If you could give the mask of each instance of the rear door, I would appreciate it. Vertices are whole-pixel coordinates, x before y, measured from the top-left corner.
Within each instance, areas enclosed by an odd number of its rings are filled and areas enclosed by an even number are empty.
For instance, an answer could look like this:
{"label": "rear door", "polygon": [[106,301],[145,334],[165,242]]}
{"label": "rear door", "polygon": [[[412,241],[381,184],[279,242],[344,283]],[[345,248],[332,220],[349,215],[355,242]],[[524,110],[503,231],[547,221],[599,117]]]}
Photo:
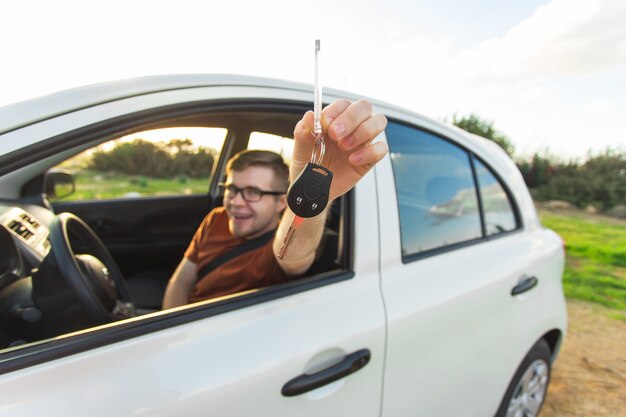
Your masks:
{"label": "rear door", "polygon": [[[532,274],[530,267],[541,243],[523,231],[513,200],[498,178],[467,149],[445,137],[413,126],[391,121],[385,131],[392,158],[376,167],[381,200],[380,218],[383,244],[381,248],[382,287],[388,318],[388,340],[384,395],[384,415],[403,416],[421,415],[436,416],[485,416],[494,414],[513,373],[527,350],[541,335],[535,322],[541,315],[538,305],[541,299],[536,289],[515,298],[510,290],[527,274]],[[483,218],[480,210],[488,210],[490,215]]]}

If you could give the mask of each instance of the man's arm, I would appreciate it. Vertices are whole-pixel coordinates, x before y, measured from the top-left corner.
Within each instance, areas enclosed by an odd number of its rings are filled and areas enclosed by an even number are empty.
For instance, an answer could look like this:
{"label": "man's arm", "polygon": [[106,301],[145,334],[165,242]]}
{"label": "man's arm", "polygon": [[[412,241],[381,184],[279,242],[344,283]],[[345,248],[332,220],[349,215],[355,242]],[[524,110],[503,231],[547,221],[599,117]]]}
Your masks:
{"label": "man's arm", "polygon": [[[316,250],[320,243],[323,232],[328,209],[333,202],[329,202],[327,209],[322,213],[315,217],[305,219],[295,233],[285,257],[281,260],[277,258],[279,264],[285,273],[290,276],[296,276],[304,274],[312,264],[315,258]],[[291,210],[287,208],[279,225],[273,247],[275,255],[278,253],[282,245],[284,237],[294,215]]]}
{"label": "man's arm", "polygon": [[[372,115],[372,105],[365,99],[352,103],[347,100],[339,100],[326,107],[322,113],[322,126],[325,136],[326,150],[324,159],[321,164],[333,172],[333,180],[330,192],[329,203],[352,189],[369,170],[387,154],[387,148],[384,142],[371,143],[386,128],[387,120],[383,115]],[[328,207],[324,213],[312,218],[305,219],[294,235],[288,250],[283,259],[279,260],[277,256],[293,216],[291,210],[287,209],[281,220],[273,246],[275,255],[282,269],[289,275],[299,275],[305,272],[312,264],[323,233]],[[290,167],[290,179],[292,183],[310,160],[315,144],[315,138],[311,133],[313,126],[313,112],[309,111],[296,126],[294,132],[295,141],[293,158]]]}
{"label": "man's arm", "polygon": [[189,294],[194,285],[197,280],[196,267],[195,263],[186,258],[183,258],[168,283],[164,296],[162,309],[172,308],[184,305],[188,303]]}

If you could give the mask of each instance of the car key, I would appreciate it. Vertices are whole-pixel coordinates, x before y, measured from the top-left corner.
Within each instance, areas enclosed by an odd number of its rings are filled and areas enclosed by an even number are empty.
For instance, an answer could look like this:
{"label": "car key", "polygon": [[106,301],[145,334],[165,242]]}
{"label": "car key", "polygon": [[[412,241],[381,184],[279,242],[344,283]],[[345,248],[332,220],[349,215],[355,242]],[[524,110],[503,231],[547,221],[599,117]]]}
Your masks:
{"label": "car key", "polygon": [[288,206],[294,214],[278,254],[278,260],[283,258],[297,228],[301,225],[304,218],[311,218],[321,213],[327,207],[333,175],[331,171],[321,165],[325,151],[324,137],[321,122],[321,88],[318,77],[318,55],[320,47],[320,41],[316,39],[315,48],[315,76],[314,109],[314,125],[312,133],[317,140],[311,158],[311,162],[307,164],[289,189],[287,198]]}
{"label": "car key", "polygon": [[288,194],[287,199],[288,205],[294,214],[294,216],[288,229],[278,255],[278,260],[283,258],[297,228],[301,225],[304,218],[310,218],[318,215],[325,209],[328,203],[331,184],[333,175],[331,171],[321,165],[313,163],[308,163],[290,188]]}

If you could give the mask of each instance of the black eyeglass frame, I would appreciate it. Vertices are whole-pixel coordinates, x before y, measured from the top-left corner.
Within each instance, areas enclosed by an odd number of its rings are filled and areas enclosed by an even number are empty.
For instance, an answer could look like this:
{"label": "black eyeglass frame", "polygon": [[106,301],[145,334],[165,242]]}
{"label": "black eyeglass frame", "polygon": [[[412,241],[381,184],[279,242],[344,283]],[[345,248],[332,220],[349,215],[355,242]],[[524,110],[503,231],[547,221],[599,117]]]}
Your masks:
{"label": "black eyeglass frame", "polygon": [[[219,183],[218,186],[224,189],[226,198],[226,193],[228,193],[230,199],[235,198],[237,194],[241,192],[242,198],[247,202],[257,202],[261,200],[264,195],[281,195],[286,194],[286,192],[276,191],[270,191],[262,190],[256,187],[249,187],[239,188],[233,184]],[[254,192],[258,192],[260,195],[258,199],[251,199],[246,196],[247,189]]]}

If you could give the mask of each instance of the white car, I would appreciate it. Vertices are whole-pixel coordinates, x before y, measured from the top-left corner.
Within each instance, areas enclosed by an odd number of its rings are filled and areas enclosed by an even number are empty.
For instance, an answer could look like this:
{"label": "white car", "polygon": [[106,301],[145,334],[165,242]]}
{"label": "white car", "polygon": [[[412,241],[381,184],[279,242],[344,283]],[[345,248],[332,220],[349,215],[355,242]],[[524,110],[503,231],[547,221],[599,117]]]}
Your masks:
{"label": "white car", "polygon": [[[390,152],[351,192],[335,203],[314,265],[305,277],[289,282],[160,312],[159,304],[165,284],[204,215],[222,201],[220,183],[228,157],[245,148],[273,149],[289,159],[294,125],[312,105],[311,85],[229,75],[183,75],[141,78],[86,87],[0,108],[0,414],[13,416],[317,416],[536,416],[545,397],[550,371],[566,331],[566,310],[561,281],[564,259],[562,239],[541,225],[528,191],[515,165],[496,144],[400,108],[373,100],[374,111],[388,116],[388,127],[376,140],[387,142]],[[183,171],[154,172],[176,159],[189,162]],[[359,96],[325,89],[324,103]],[[112,166],[129,155],[134,155],[124,169]],[[143,146],[149,156],[142,160],[137,149]]]}

